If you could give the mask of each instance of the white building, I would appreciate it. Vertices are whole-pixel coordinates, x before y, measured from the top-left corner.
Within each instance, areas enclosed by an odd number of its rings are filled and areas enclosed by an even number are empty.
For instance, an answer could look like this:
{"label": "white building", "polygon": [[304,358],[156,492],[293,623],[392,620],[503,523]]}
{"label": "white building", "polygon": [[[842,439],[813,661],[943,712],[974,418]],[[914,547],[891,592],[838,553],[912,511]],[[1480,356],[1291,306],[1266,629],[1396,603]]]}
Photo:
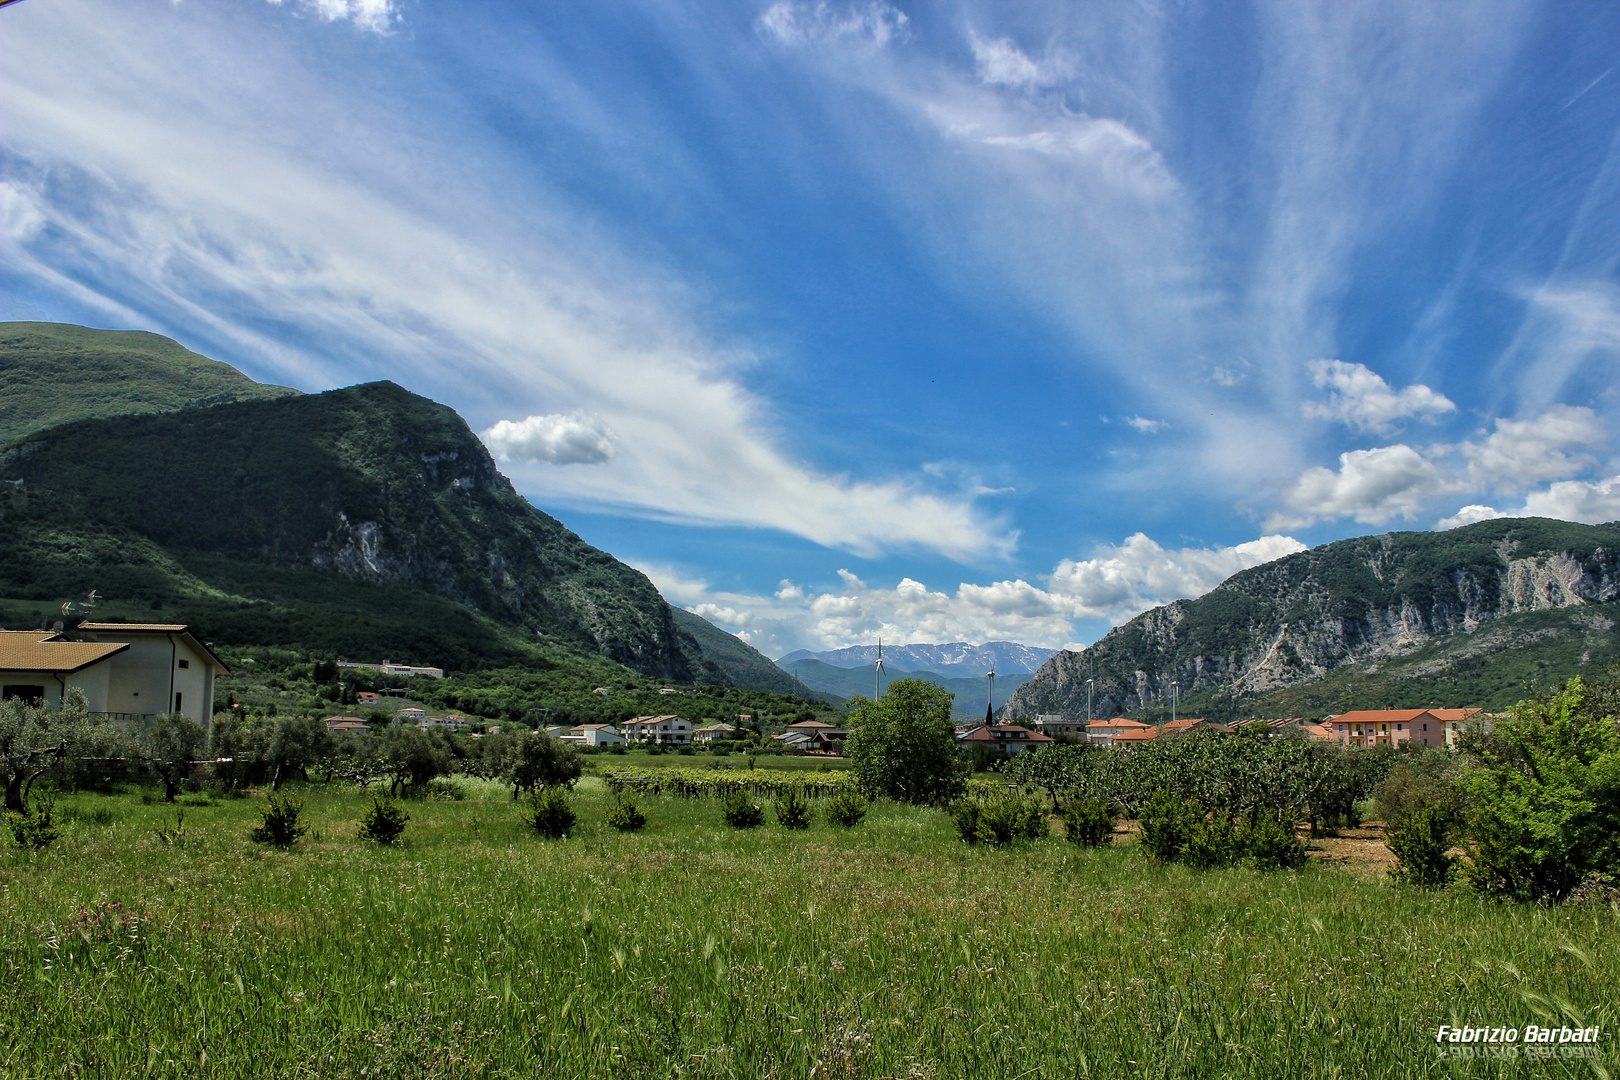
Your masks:
{"label": "white building", "polygon": [[573,727],[565,734],[558,737],[558,741],[579,745],[596,747],[625,744],[626,740],[612,725],[602,724],[590,724]]}
{"label": "white building", "polygon": [[84,623],[74,631],[75,641],[53,631],[0,631],[0,696],[40,701],[59,709],[66,690],[76,687],[84,692],[89,711],[128,721],[148,720],[166,712],[178,712],[207,727],[212,719],[215,676],[230,673],[224,664],[182,624]]}
{"label": "white building", "polygon": [[737,728],[723,722],[719,722],[697,729],[693,734],[696,741],[707,742],[732,739],[737,736]]}
{"label": "white building", "polygon": [[691,724],[685,719],[672,715],[638,717],[624,723],[622,729],[625,739],[634,742],[653,742],[665,744],[689,744],[692,740]]}
{"label": "white building", "polygon": [[339,661],[336,666],[340,669],[362,669],[376,671],[384,674],[408,677],[419,676],[443,679],[446,676],[443,668],[399,665],[386,661],[381,663],[347,662]]}

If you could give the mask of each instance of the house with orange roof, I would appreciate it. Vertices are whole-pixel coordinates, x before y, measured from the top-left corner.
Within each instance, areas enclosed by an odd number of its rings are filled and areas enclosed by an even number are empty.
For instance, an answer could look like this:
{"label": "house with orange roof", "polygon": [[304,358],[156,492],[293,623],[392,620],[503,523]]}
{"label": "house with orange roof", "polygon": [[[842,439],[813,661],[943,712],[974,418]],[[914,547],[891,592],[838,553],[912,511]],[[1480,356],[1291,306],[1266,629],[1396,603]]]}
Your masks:
{"label": "house with orange roof", "polygon": [[1131,732],[1139,733],[1131,737],[1139,740],[1141,732],[1152,730],[1157,737],[1157,729],[1151,725],[1122,718],[1115,718],[1111,720],[1098,720],[1091,723],[1086,730],[1086,738],[1089,745],[1106,747],[1114,745],[1116,740],[1120,735]]}
{"label": "house with orange roof", "polygon": [[[1445,721],[1433,711],[1424,709],[1359,710],[1326,718],[1322,723],[1342,745],[1369,748],[1382,746],[1397,747],[1405,745],[1440,746],[1446,745]],[[1471,715],[1479,710],[1443,710],[1449,713]],[[1466,717],[1459,715],[1458,722]]]}
{"label": "house with orange roof", "polygon": [[1201,718],[1179,718],[1164,725],[1159,729],[1161,734],[1167,736],[1174,736],[1197,730],[1211,730],[1229,733],[1232,729],[1228,726]]}
{"label": "house with orange roof", "polygon": [[1128,746],[1137,743],[1154,740],[1160,737],[1160,729],[1149,725],[1143,730],[1130,729],[1122,731],[1112,737],[1107,745],[1114,747]]}

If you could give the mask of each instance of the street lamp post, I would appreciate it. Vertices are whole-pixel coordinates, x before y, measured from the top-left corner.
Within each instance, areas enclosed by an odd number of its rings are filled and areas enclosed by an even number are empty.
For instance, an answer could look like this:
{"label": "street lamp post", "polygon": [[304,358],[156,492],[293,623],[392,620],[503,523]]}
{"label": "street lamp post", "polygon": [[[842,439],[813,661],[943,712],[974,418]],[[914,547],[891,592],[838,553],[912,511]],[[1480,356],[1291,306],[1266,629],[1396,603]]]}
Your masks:
{"label": "street lamp post", "polygon": [[1177,705],[1179,700],[1179,682],[1173,680],[1172,685],[1172,725],[1175,722]]}
{"label": "street lamp post", "polygon": [[1087,723],[1089,727],[1092,722],[1092,707],[1094,683],[1094,679],[1087,678],[1088,693],[1087,704]]}

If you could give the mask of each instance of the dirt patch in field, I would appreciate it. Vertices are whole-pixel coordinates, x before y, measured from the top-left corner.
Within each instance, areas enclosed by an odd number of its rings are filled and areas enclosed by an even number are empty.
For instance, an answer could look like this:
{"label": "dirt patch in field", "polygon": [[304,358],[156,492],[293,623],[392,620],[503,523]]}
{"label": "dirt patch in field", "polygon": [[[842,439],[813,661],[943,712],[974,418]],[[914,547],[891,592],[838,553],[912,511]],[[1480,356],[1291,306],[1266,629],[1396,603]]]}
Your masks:
{"label": "dirt patch in field", "polygon": [[[1336,835],[1317,838],[1311,841],[1311,857],[1321,862],[1338,865],[1354,873],[1382,877],[1395,862],[1394,856],[1385,845],[1383,824],[1379,822],[1364,822],[1360,828],[1338,830]],[[1302,838],[1308,832],[1302,829]]]}

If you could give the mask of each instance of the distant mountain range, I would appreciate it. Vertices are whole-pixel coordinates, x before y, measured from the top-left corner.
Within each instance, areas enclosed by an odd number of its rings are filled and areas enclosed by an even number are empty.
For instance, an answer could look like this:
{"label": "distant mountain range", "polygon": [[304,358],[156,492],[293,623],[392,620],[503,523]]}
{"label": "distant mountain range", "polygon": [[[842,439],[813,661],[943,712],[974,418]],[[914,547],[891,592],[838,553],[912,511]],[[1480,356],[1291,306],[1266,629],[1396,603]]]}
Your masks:
{"label": "distant mountain range", "polygon": [[[959,716],[982,718],[990,689],[985,676],[993,668],[997,675],[994,688],[996,704],[1005,702],[1011,692],[1030,678],[1042,662],[1054,655],[1056,651],[1031,647],[1012,642],[998,641],[976,646],[965,642],[883,646],[885,684],[901,678],[922,678],[956,694],[953,706]],[[781,657],[776,664],[785,671],[792,672],[807,690],[848,698],[858,695],[870,697],[875,693],[877,646],[860,646],[821,652],[799,650]]]}
{"label": "distant mountain range", "polygon": [[[882,645],[885,666],[910,671],[931,671],[950,678],[981,677],[993,669],[999,678],[1004,675],[1031,674],[1058,652],[1007,641],[993,641],[978,645],[967,643]],[[787,670],[797,661],[814,660],[835,668],[869,667],[876,664],[878,645],[858,645],[835,650],[818,652],[799,650],[781,657],[776,663]]]}
{"label": "distant mountain range", "polygon": [[0,323],[0,618],[12,624],[46,616],[64,600],[97,588],[120,617],[187,621],[221,644],[287,646],[347,659],[389,659],[454,669],[555,666],[580,653],[608,659],[653,679],[795,693],[795,680],[741,640],[666,602],[645,575],[589,544],[518,495],[477,437],[454,411],[386,381],[315,394],[263,385],[157,335],[35,323]]}
{"label": "distant mountain range", "polygon": [[1355,708],[1459,706],[1501,708],[1551,689],[1573,675],[1600,676],[1620,659],[1620,523],[1592,526],[1546,519],[1518,518],[1482,522],[1444,532],[1400,532],[1338,541],[1240,572],[1198,599],[1177,601],[1142,613],[1082,652],[1060,652],[1014,692],[1003,714],[1011,720],[1048,712],[1085,717],[1090,680],[1093,716],[1168,717],[1172,693],[1179,692],[1182,714],[1224,719],[1246,716],[1319,716]]}

